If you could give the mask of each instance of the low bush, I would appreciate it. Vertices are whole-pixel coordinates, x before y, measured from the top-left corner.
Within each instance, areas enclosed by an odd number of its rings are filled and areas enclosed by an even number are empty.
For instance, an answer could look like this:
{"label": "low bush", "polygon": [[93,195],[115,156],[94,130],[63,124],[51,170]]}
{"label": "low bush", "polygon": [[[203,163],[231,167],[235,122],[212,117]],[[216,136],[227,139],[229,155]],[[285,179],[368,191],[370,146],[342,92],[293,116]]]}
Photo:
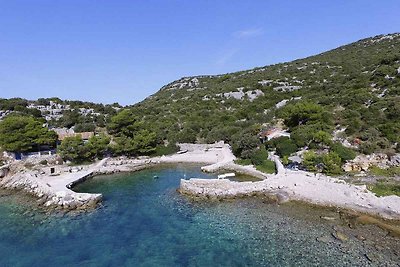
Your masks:
{"label": "low bush", "polygon": [[384,196],[395,195],[400,196],[400,185],[384,183],[385,182],[380,182],[374,185],[370,186],[369,185],[369,189],[378,196]]}
{"label": "low bush", "polygon": [[267,142],[266,147],[271,148],[275,148],[277,153],[280,157],[287,157],[294,153],[298,150],[298,146],[296,144],[291,138],[281,136],[283,137],[276,138],[271,140]]}
{"label": "low bush", "polygon": [[339,143],[335,143],[331,146],[331,150],[337,154],[338,154],[342,161],[343,162],[354,159],[356,156],[356,152],[353,150],[349,148],[343,146],[343,145]]}
{"label": "low bush", "polygon": [[392,177],[398,175],[400,175],[400,167],[392,167],[385,169],[380,168],[375,166],[374,166],[369,169],[369,171],[370,173],[377,176]]}
{"label": "low bush", "polygon": [[252,161],[249,159],[236,159],[235,162],[236,164],[245,166],[248,165],[252,165]]}
{"label": "low bush", "polygon": [[262,164],[258,165],[256,165],[256,169],[262,172],[272,174],[276,173],[276,167],[275,162],[274,162],[270,160],[264,160]]}
{"label": "low bush", "polygon": [[154,156],[160,156],[173,154],[179,151],[179,147],[178,147],[174,144],[170,144],[166,146],[164,145],[160,145],[156,147],[154,154]]}
{"label": "low bush", "polygon": [[334,152],[330,152],[322,155],[318,155],[313,151],[308,151],[303,154],[303,163],[302,161],[303,166],[307,168],[307,170],[312,171],[320,171],[327,174],[332,175],[337,175],[342,173],[342,171],[341,167],[342,163],[341,159],[338,154]]}
{"label": "low bush", "polygon": [[268,160],[268,153],[265,148],[261,148],[256,150],[255,150],[253,154],[250,157],[250,159],[253,165],[261,165],[266,160]]}

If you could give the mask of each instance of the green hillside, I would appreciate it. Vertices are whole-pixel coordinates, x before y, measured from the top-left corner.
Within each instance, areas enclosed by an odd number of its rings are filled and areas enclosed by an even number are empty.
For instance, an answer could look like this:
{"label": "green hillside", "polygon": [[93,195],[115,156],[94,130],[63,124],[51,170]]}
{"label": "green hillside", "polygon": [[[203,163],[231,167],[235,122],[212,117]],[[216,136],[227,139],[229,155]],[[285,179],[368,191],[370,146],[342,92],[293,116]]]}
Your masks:
{"label": "green hillside", "polygon": [[[244,164],[252,163],[262,169],[270,168],[266,151],[260,144],[260,134],[277,127],[291,138],[283,136],[265,143],[266,148],[275,150],[285,164],[289,163],[289,157],[298,151],[308,150],[302,157],[302,166],[309,170],[335,174],[342,173],[341,166],[358,153],[368,154],[382,152],[390,156],[400,151],[400,34],[390,34],[366,39],[314,56],[299,60],[222,75],[186,77],[164,86],[155,94],[135,105],[124,108],[117,104],[106,105],[77,101],[63,101],[57,98],[30,101],[23,99],[0,99],[0,121],[11,114],[32,116],[51,127],[73,127],[76,132],[93,131],[108,133],[111,137],[92,140],[105,146],[104,150],[116,155],[142,155],[155,154],[160,155],[176,151],[175,142],[211,143],[222,140],[230,143],[235,154],[242,159],[237,162]],[[62,148],[74,145],[82,146],[82,140],[69,140]],[[88,158],[78,154],[76,158]],[[6,119],[2,125],[8,126]]]}
{"label": "green hillside", "polygon": [[[142,116],[151,129],[156,132],[160,140],[187,142],[212,142],[223,139],[234,144],[241,142],[240,137],[248,134],[256,136],[258,132],[269,125],[274,125],[279,118],[285,119],[286,125],[295,137],[297,145],[310,145],[319,131],[332,135],[335,129],[346,129],[341,135],[351,143],[357,142],[359,151],[365,153],[380,151],[394,151],[400,135],[400,34],[390,34],[361,40],[318,55],[289,62],[221,75],[188,77],[173,82],[163,87],[155,94],[130,108],[138,115]],[[296,118],[296,112],[302,112],[309,113],[305,118]],[[319,113],[314,119],[309,115]],[[316,105],[315,110],[309,105]]]}

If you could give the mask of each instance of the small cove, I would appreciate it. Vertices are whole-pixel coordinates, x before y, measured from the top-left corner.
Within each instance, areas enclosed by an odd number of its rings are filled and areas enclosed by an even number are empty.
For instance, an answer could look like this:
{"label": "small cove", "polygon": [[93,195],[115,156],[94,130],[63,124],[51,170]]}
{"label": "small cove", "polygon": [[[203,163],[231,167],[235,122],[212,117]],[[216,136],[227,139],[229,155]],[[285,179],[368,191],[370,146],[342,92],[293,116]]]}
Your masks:
{"label": "small cove", "polygon": [[[88,213],[76,215],[45,214],[39,211],[29,211],[29,202],[35,200],[28,197],[17,197],[7,194],[0,194],[0,266],[277,266],[314,266],[318,265],[351,266],[381,265],[396,266],[400,259],[396,251],[400,250],[399,239],[387,235],[385,231],[373,225],[358,226],[353,229],[349,228],[345,221],[339,220],[337,211],[296,203],[278,205],[261,198],[250,198],[216,202],[196,202],[176,192],[181,177],[215,178],[215,175],[203,174],[198,166],[186,165],[156,167],[134,173],[109,176],[97,176],[73,189],[80,192],[103,193],[103,204],[96,210]],[[332,233],[337,230],[346,234],[348,240],[343,242],[333,238]],[[324,220],[320,217],[333,217],[336,220]]]}

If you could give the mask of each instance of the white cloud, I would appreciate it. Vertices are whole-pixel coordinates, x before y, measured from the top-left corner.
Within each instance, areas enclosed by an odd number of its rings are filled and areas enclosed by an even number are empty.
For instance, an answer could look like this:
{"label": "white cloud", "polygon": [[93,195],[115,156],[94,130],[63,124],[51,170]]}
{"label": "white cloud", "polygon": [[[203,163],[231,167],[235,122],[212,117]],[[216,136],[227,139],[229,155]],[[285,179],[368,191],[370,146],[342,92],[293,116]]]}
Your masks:
{"label": "white cloud", "polygon": [[263,35],[264,32],[263,32],[262,28],[254,28],[252,29],[248,29],[235,32],[233,34],[234,37],[239,39],[250,38],[259,36]]}
{"label": "white cloud", "polygon": [[224,65],[232,58],[238,53],[239,49],[234,49],[236,48],[232,49],[226,50],[216,62],[217,65]]}

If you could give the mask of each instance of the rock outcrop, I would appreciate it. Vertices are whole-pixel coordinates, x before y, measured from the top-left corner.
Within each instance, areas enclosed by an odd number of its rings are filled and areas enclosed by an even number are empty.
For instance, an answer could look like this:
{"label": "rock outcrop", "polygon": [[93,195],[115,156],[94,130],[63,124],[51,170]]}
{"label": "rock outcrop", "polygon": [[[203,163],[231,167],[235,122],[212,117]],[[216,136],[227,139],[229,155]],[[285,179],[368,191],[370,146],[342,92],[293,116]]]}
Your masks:
{"label": "rock outcrop", "polygon": [[377,154],[365,155],[361,155],[357,156],[354,160],[349,161],[343,166],[343,170],[347,172],[355,172],[368,171],[370,167],[375,166],[384,169],[388,169],[386,168],[400,166],[400,154],[393,155],[392,157],[388,157],[388,155],[380,153],[375,153]]}

